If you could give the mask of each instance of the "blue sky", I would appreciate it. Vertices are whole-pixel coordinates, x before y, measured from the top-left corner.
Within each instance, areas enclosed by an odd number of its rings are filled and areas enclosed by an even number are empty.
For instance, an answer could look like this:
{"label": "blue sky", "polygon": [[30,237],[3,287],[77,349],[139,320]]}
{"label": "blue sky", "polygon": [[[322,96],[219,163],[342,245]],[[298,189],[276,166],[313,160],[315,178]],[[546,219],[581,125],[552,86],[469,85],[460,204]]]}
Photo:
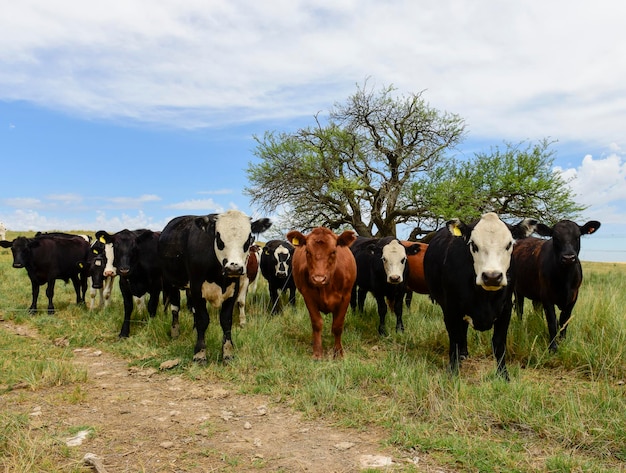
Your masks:
{"label": "blue sky", "polygon": [[470,154],[509,141],[554,139],[557,153],[555,164],[569,177],[580,202],[590,206],[581,220],[600,219],[603,228],[582,242],[590,259],[614,244],[612,260],[625,260],[626,209],[626,36],[619,3],[605,1],[493,2],[437,1],[276,0],[271,2],[130,0],[125,2],[100,2],[27,0],[5,3],[0,21],[0,152],[2,163],[0,219],[11,230],[85,229],[161,228],[173,217],[185,214],[202,214],[236,208],[260,217],[242,191],[255,145],[253,137],[267,130],[290,131],[313,123],[313,116],[348,98],[367,77],[375,88],[393,84],[400,93],[421,92],[432,107],[458,114],[467,122],[469,136],[460,151]]}

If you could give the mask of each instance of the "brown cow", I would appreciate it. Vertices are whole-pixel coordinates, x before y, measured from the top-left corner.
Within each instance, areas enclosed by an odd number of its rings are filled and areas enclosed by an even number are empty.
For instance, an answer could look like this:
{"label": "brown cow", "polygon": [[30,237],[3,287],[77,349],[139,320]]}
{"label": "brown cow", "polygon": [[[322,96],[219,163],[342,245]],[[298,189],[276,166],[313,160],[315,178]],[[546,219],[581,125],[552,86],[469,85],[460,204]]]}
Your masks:
{"label": "brown cow", "polygon": [[293,277],[298,291],[302,294],[311,319],[313,344],[313,358],[317,360],[322,359],[322,350],[321,333],[323,325],[322,313],[333,313],[332,331],[335,338],[333,356],[343,358],[343,350],[341,340],[346,312],[350,303],[351,291],[356,279],[357,268],[354,257],[349,248],[356,238],[354,231],[344,231],[341,235],[337,235],[327,228],[317,227],[307,236],[298,231],[292,231],[287,234],[287,238],[295,247],[293,259]]}
{"label": "brown cow", "polygon": [[422,248],[416,254],[407,254],[407,260],[409,268],[409,273],[406,281],[407,289],[420,294],[429,294],[428,288],[424,274],[424,258],[428,245],[424,243],[418,243],[410,241],[401,240],[402,245],[407,248],[417,244]]}

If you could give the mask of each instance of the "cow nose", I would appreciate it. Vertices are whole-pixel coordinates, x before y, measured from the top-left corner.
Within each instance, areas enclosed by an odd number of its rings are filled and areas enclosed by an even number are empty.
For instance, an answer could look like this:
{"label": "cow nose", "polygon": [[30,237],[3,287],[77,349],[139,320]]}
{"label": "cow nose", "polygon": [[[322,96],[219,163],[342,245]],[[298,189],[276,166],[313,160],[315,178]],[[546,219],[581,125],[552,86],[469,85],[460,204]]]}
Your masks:
{"label": "cow nose", "polygon": [[397,284],[401,282],[402,282],[402,277],[399,275],[391,275],[389,276],[388,277],[388,283],[393,284]]}
{"label": "cow nose", "polygon": [[23,267],[24,266],[20,263],[13,263],[13,268],[18,268],[18,269]]}
{"label": "cow nose", "polygon": [[327,279],[325,275],[313,275],[311,278],[313,283],[317,285],[321,285],[325,284]]}
{"label": "cow nose", "polygon": [[232,263],[225,266],[224,267],[224,275],[228,277],[236,277],[244,275],[244,268],[236,263]]}
{"label": "cow nose", "polygon": [[129,273],[129,268],[119,268],[119,272],[121,276],[127,276]]}
{"label": "cow nose", "polygon": [[562,254],[561,261],[565,264],[571,264],[575,263],[577,258],[576,255],[577,254],[564,254],[563,256]]}
{"label": "cow nose", "polygon": [[110,270],[105,270],[103,274],[104,274],[105,277],[111,277],[115,276],[115,272]]}
{"label": "cow nose", "polygon": [[500,286],[502,282],[503,278],[503,273],[496,271],[491,271],[487,272],[482,272],[482,280],[485,286]]}

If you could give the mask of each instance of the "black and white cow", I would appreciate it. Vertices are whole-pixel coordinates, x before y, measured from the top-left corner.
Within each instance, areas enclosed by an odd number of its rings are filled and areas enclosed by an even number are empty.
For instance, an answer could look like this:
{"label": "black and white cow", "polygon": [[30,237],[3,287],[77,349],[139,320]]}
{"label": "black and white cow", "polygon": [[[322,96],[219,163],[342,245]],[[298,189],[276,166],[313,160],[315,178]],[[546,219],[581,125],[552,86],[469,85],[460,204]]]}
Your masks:
{"label": "black and white cow", "polygon": [[205,332],[210,322],[205,300],[220,307],[220,322],[223,333],[222,348],[222,357],[225,362],[233,356],[232,330],[233,310],[240,287],[241,277],[245,275],[249,249],[254,240],[253,235],[264,232],[272,225],[268,218],[264,218],[251,222],[250,218],[240,211],[231,210],[224,213],[201,216],[183,216],[175,218],[166,225],[159,240],[158,252],[163,271],[164,290],[172,311],[172,336],[178,333],[178,316],[180,308],[180,290],[187,288],[194,314],[194,323],[197,334],[197,339],[194,349],[194,361],[206,362]]}
{"label": "black and white cow", "polygon": [[[581,226],[570,220],[563,220],[550,227],[539,223],[537,233],[550,239],[530,237],[519,241],[515,246],[512,257],[515,276],[515,289],[516,311],[521,319],[525,298],[542,305],[546,316],[550,340],[549,347],[554,352],[557,348],[557,337],[564,338],[572,311],[576,303],[583,276],[581,263],[578,259],[581,235],[594,234],[600,226],[600,221],[590,221]],[[560,317],[557,324],[555,305],[561,310]]]}
{"label": "black and white cow", "polygon": [[104,275],[104,271],[107,263],[106,248],[106,244],[95,238],[90,247],[91,257],[88,274],[90,283],[89,284],[89,291],[90,301],[88,306],[91,311],[96,307],[96,296],[99,295],[99,300],[98,307],[101,308],[109,301],[104,296],[104,288],[107,279]]}
{"label": "black and white cow", "polygon": [[147,307],[150,317],[155,317],[159,301],[159,296],[162,290],[162,280],[161,269],[158,259],[157,246],[160,233],[145,229],[132,231],[125,229],[114,234],[101,230],[96,233],[96,239],[112,244],[113,254],[113,264],[120,278],[119,283],[120,290],[122,294],[124,307],[124,320],[118,337],[123,338],[130,337],[130,321],[134,306],[134,297],[141,297],[148,293],[149,297]]}
{"label": "black and white cow", "polygon": [[13,256],[13,268],[25,268],[30,279],[32,290],[32,302],[28,312],[33,313],[37,312],[37,302],[40,286],[47,283],[46,292],[48,300],[47,310],[50,315],[54,313],[53,297],[56,280],[72,281],[76,295],[76,303],[81,304],[85,303],[90,254],[88,241],[81,236],[66,234],[41,234],[33,238],[29,238],[21,236],[12,241],[0,240],[0,247],[11,248]]}
{"label": "black and white cow", "polygon": [[409,269],[407,263],[407,255],[417,254],[421,248],[419,244],[405,246],[395,237],[390,236],[382,238],[376,238],[358,237],[350,248],[355,258],[357,266],[357,280],[352,290],[351,307],[363,311],[365,299],[368,292],[373,294],[377,303],[379,322],[378,332],[382,335],[387,335],[385,324],[386,320],[387,307],[393,308],[393,312],[396,316],[396,331],[404,331],[403,316],[403,301],[407,290],[406,283]]}
{"label": "black and white cow", "polygon": [[429,245],[424,258],[424,270],[431,298],[441,306],[449,339],[449,356],[450,368],[453,373],[458,373],[460,361],[468,356],[467,333],[469,325],[480,332],[493,328],[492,347],[497,363],[497,372],[505,379],[509,378],[505,360],[506,339],[511,316],[513,287],[511,265],[511,256],[516,238],[526,237],[534,231],[537,221],[527,219],[514,226],[508,226],[494,213],[486,213],[478,221],[468,225],[457,219],[448,221],[445,227],[437,231]]}
{"label": "black and white cow", "polygon": [[296,288],[292,273],[292,262],[294,251],[294,246],[286,240],[270,240],[264,246],[261,254],[260,263],[261,273],[268,282],[271,308],[271,313],[274,314],[278,312],[279,308],[280,296],[279,292],[284,293],[289,292],[289,303],[294,307],[296,302]]}

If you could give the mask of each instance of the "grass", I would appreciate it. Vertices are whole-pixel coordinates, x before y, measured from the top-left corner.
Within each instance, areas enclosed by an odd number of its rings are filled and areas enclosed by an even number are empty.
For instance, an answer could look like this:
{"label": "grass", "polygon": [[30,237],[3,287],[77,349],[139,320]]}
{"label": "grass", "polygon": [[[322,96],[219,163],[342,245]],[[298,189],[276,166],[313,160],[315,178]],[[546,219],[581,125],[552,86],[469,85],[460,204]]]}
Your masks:
{"label": "grass", "polygon": [[[584,263],[585,278],[567,337],[555,354],[549,353],[545,318],[528,304],[522,320],[513,315],[506,354],[512,382],[507,383],[496,377],[489,333],[469,332],[470,359],[463,363],[459,377],[451,377],[446,370],[448,343],[440,309],[424,296],[414,296],[411,308],[405,311],[405,333],[393,333],[394,315],[387,321],[390,337],[378,337],[375,304],[368,298],[364,314],[348,313],[343,340],[345,359],[314,362],[311,358],[311,331],[309,317],[299,295],[296,308],[287,307],[280,315],[269,316],[269,296],[263,280],[249,299],[247,327],[233,330],[236,358],[226,366],[219,361],[221,330],[214,309],[207,335],[208,363],[203,366],[192,363],[195,334],[190,313],[181,312],[181,337],[170,341],[169,316],[160,309],[155,319],[149,319],[146,314],[134,315],[129,340],[117,340],[123,313],[119,288],[115,288],[111,307],[93,312],[74,306],[71,285],[58,284],[55,297],[56,315],[25,315],[30,301],[30,285],[24,270],[12,270],[10,251],[0,250],[0,316],[26,327],[35,326],[47,342],[3,333],[0,342],[0,365],[3,375],[2,386],[5,391],[23,382],[32,390],[63,384],[76,385],[73,397],[78,402],[86,375],[71,365],[72,348],[89,346],[111,351],[135,364],[157,368],[163,361],[179,357],[181,363],[170,373],[198,380],[231,382],[243,394],[263,393],[280,402],[288,402],[310,419],[323,418],[345,427],[362,430],[375,429],[384,431],[384,442],[400,449],[425,454],[448,469],[471,472],[577,472],[626,472],[626,332],[626,265]],[[64,458],[50,439],[29,437],[29,419],[20,413],[2,413],[0,423],[0,465],[9,463],[18,471],[30,471],[17,462],[30,461],[36,471],[57,471]],[[327,350],[331,349],[330,317],[326,317],[322,343]],[[66,337],[69,347],[61,347],[49,342]]]}

